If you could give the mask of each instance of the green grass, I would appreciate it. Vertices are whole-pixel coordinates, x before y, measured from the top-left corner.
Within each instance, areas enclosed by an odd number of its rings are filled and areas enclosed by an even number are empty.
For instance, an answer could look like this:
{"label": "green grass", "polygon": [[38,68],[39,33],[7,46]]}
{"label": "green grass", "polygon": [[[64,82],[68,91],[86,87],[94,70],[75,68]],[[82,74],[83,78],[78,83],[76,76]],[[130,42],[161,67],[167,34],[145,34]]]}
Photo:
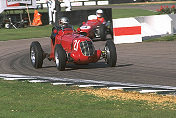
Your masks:
{"label": "green grass", "polygon": [[130,17],[143,16],[156,15],[157,13],[152,11],[140,9],[112,9],[112,15],[113,19],[118,18],[125,18]]}
{"label": "green grass", "polygon": [[169,35],[171,36],[166,36],[157,38],[153,38],[145,40],[144,39],[145,42],[158,41],[172,41],[176,40],[176,35]]}
{"label": "green grass", "polygon": [[[23,13],[23,10],[14,10],[10,11],[11,14],[16,14]],[[48,12],[48,8],[45,8],[41,9],[37,9],[39,13],[46,12]],[[29,11],[28,9],[29,13],[34,13],[34,10],[36,9],[29,9]],[[64,9],[66,8],[61,8],[62,11],[66,10]],[[5,14],[5,12],[2,12],[2,14]],[[26,10],[25,10],[26,12],[28,11]],[[8,12],[8,13],[9,13],[10,12]]]}
{"label": "green grass", "polygon": [[77,87],[61,86],[55,86],[48,84],[37,83],[33,83],[14,81],[5,81],[1,79],[0,80],[0,118],[175,118],[176,114],[175,110],[170,110],[166,108],[164,109],[158,109],[157,107],[153,110],[150,105],[146,104],[146,102],[142,101],[135,101],[127,100],[129,101],[115,100],[111,100],[98,97],[84,93],[79,93],[69,92],[69,90],[74,90],[78,89]]}
{"label": "green grass", "polygon": [[0,29],[0,41],[13,40],[19,39],[23,39],[34,38],[47,37],[51,34],[51,30],[52,26],[47,25],[47,26],[31,27],[26,28],[12,29]]}
{"label": "green grass", "polygon": [[173,2],[171,3],[165,3],[168,1],[156,1],[156,0],[153,2],[143,2],[129,3],[124,3],[116,4],[106,5],[109,6],[135,6],[148,5],[175,5],[176,3],[176,2],[174,2],[171,0],[169,0]]}

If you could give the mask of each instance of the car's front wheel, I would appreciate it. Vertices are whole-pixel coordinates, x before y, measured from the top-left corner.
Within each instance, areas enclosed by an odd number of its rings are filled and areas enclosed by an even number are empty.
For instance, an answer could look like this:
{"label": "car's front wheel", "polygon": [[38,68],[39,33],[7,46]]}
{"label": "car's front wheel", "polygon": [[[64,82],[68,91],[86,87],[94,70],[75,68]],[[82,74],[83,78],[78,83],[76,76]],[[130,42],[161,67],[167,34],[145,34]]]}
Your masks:
{"label": "car's front wheel", "polygon": [[116,66],[117,59],[116,48],[113,41],[109,40],[106,42],[106,44],[104,49],[105,53],[105,60],[110,67],[112,67]]}
{"label": "car's front wheel", "polygon": [[55,53],[54,51],[56,65],[57,69],[61,71],[65,70],[66,64],[66,53],[62,46],[59,44],[58,43],[55,47]]}
{"label": "car's front wheel", "polygon": [[30,59],[33,67],[36,68],[41,68],[43,64],[43,51],[41,46],[39,42],[37,41],[35,41],[31,43],[30,48]]}

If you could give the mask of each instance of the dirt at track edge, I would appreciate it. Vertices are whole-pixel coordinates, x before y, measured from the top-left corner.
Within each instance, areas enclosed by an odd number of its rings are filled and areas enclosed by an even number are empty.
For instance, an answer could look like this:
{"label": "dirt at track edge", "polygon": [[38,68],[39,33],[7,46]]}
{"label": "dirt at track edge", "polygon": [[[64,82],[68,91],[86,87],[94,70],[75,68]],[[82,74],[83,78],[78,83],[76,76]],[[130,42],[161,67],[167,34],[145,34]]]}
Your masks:
{"label": "dirt at track edge", "polygon": [[145,101],[146,104],[150,105],[152,109],[159,109],[155,107],[159,105],[160,107],[158,108],[161,108],[165,107],[172,110],[176,110],[176,96],[172,95],[165,95],[151,94],[142,94],[138,92],[129,91],[117,90],[109,90],[106,88],[95,89],[87,88],[89,89],[84,89],[72,90],[71,92],[81,93],[94,95],[98,97],[101,97],[105,99],[114,100],[121,100],[125,101],[128,100],[141,101]]}

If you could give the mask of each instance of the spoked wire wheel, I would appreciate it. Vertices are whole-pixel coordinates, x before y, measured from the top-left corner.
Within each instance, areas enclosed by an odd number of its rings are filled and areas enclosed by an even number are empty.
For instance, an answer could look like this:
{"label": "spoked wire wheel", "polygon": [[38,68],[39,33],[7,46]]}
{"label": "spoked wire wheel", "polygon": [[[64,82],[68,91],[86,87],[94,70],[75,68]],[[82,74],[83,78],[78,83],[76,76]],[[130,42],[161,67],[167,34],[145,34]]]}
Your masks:
{"label": "spoked wire wheel", "polygon": [[30,59],[33,67],[36,68],[41,68],[43,64],[43,51],[39,42],[37,41],[35,41],[31,43],[30,50]]}
{"label": "spoked wire wheel", "polygon": [[56,65],[57,69],[61,71],[65,70],[66,64],[66,53],[62,46],[59,44],[58,43],[55,47],[55,53],[54,51]]}
{"label": "spoked wire wheel", "polygon": [[106,63],[111,67],[117,66],[116,65],[117,59],[116,48],[113,42],[114,41],[108,40],[106,43],[104,50],[105,54],[104,55]]}

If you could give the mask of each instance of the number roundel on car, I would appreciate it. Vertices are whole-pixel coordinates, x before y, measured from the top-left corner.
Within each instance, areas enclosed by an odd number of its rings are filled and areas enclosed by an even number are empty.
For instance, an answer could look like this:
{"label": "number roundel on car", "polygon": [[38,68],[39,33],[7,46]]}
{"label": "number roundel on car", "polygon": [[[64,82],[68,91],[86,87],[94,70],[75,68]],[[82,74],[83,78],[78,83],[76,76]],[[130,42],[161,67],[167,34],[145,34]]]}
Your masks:
{"label": "number roundel on car", "polygon": [[92,27],[88,26],[81,26],[80,29],[90,29]]}

